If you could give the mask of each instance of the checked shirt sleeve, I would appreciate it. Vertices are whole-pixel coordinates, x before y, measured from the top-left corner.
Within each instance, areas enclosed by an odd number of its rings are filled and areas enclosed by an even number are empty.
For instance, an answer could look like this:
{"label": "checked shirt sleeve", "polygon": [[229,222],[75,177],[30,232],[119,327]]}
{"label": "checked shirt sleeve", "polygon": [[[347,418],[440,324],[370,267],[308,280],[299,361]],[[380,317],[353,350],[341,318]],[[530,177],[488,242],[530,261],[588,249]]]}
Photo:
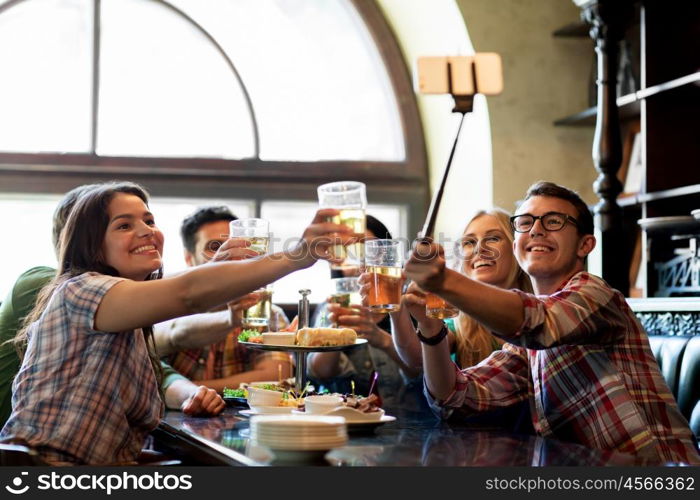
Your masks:
{"label": "checked shirt sleeve", "polygon": [[617,342],[625,336],[627,321],[624,311],[624,299],[619,292],[611,288],[602,280],[582,271],[570,279],[563,288],[549,296],[538,296],[515,290],[520,296],[523,302],[525,318],[521,328],[512,336],[501,336],[507,341],[528,349],[545,349],[564,345],[607,344]]}
{"label": "checked shirt sleeve", "polygon": [[456,409],[465,414],[473,414],[503,408],[520,402],[528,398],[529,391],[528,372],[528,363],[525,350],[506,343],[501,350],[495,351],[487,358],[477,365],[461,370],[455,364],[456,376],[456,381],[453,393],[443,401],[436,400],[430,393],[425,383],[424,390],[428,402],[432,410],[440,417],[444,419],[449,418]]}

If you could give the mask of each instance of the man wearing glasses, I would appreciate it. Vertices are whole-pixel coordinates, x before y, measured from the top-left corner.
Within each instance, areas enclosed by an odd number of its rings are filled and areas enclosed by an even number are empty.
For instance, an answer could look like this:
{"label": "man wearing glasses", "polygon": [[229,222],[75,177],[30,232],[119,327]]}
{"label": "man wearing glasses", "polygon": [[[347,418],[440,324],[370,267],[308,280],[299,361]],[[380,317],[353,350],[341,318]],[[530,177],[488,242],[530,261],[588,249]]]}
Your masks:
{"label": "man wearing glasses", "polygon": [[500,289],[470,279],[446,268],[442,249],[439,245],[424,243],[417,245],[406,267],[406,275],[426,290],[436,293],[479,321],[506,342],[501,349],[476,366],[460,370],[451,362],[440,322],[419,323],[424,361],[426,395],[432,408],[445,419],[456,412],[466,416],[500,409],[528,400],[534,428],[539,435],[580,443],[592,448],[632,453],[651,462],[700,464],[693,437],[662,376],[650,348],[646,334],[621,294],[599,278],[584,271],[585,259],[595,246],[592,215],[577,193],[552,183],[540,182],[530,187],[524,201],[510,221],[515,232],[514,253],[521,267],[531,278],[535,294]]}

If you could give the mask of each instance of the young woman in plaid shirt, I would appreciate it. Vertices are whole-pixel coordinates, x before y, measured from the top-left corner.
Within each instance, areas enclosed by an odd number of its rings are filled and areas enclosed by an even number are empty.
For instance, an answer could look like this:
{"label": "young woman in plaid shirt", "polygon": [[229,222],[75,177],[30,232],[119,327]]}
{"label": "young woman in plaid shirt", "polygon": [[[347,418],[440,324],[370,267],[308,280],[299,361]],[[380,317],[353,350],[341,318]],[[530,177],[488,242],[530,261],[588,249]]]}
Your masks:
{"label": "young woman in plaid shirt", "polygon": [[[338,212],[334,210],[319,210],[295,250],[254,260],[214,263],[192,269],[170,278],[161,278],[163,238],[147,205],[148,197],[142,187],[132,183],[108,183],[84,193],[76,203],[62,232],[57,276],[42,292],[27,322],[26,332],[28,343],[22,365],[13,385],[13,411],[0,436],[24,442],[35,449],[48,463],[101,465],[132,462],[138,457],[147,435],[158,423],[163,409],[157,381],[158,365],[152,350],[151,325],[171,318],[205,311],[230,301],[294,271],[310,266],[318,259],[330,259],[330,245],[355,241],[347,227],[324,222]],[[221,405],[220,397],[212,392],[210,400],[204,404]],[[231,243],[231,247],[244,247],[245,242]]]}

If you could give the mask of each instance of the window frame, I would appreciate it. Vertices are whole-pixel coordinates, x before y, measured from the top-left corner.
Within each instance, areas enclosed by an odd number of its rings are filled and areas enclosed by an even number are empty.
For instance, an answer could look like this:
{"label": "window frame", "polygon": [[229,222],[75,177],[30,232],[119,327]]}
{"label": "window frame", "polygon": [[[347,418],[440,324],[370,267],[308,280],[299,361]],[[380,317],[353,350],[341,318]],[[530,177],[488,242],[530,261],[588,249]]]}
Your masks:
{"label": "window frame", "polygon": [[[418,231],[429,201],[427,154],[424,135],[410,73],[405,64],[401,50],[379,7],[371,0],[350,0],[364,23],[375,44],[387,71],[396,100],[404,141],[404,161],[266,161],[255,158],[235,160],[207,158],[128,157],[101,156],[94,153],[96,132],[99,80],[99,32],[100,0],[93,0],[94,29],[93,34],[93,80],[92,153],[24,153],[0,152],[0,189],[5,192],[48,193],[62,193],[80,184],[122,178],[141,183],[155,196],[237,198],[255,199],[258,214],[261,200],[311,200],[316,198],[316,185],[349,178],[367,183],[369,197],[373,202],[405,205],[408,209],[409,230],[413,235]],[[12,0],[0,6],[0,15],[9,8],[29,0]]]}

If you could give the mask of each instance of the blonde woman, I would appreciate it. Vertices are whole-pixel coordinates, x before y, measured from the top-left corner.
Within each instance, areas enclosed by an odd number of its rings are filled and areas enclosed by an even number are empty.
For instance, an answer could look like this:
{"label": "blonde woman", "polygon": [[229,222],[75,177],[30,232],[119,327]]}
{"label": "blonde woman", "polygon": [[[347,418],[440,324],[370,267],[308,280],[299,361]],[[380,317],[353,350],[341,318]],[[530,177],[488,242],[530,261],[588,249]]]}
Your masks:
{"label": "blonde woman", "polygon": [[[532,291],[530,279],[520,268],[513,254],[513,236],[509,220],[510,214],[499,208],[480,211],[468,222],[461,239],[462,259],[461,271],[468,277],[495,286],[508,289],[515,288],[528,292]],[[415,367],[422,367],[422,353],[416,330],[410,318],[409,313],[420,323],[429,323],[442,324],[441,320],[425,318],[425,293],[413,282],[403,297],[401,311],[392,315],[393,340],[398,353],[407,365]],[[487,357],[495,350],[499,349],[502,342],[494,336],[484,327],[469,316],[460,312],[457,318],[445,322],[449,330],[450,351],[455,355],[456,361],[462,368],[474,365]]]}

